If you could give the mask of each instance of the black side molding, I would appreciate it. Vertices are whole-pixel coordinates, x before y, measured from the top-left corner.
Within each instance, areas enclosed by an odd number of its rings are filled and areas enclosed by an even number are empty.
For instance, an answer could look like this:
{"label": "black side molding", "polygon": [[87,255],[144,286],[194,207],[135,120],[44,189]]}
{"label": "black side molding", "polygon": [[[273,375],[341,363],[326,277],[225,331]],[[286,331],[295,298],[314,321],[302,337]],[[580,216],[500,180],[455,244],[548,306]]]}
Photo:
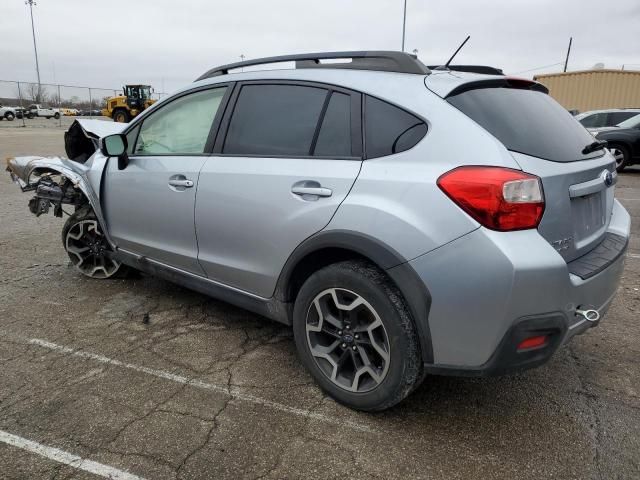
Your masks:
{"label": "black side molding", "polygon": [[392,248],[372,237],[361,233],[347,230],[330,230],[320,232],[312,236],[296,248],[287,261],[279,277],[274,297],[279,302],[290,304],[292,300],[289,289],[296,266],[308,256],[326,249],[342,249],[354,252],[370,260],[386,272],[402,294],[413,317],[418,333],[422,350],[423,362],[433,364],[433,351],[428,319],[431,303],[431,295],[427,287],[404,257]]}

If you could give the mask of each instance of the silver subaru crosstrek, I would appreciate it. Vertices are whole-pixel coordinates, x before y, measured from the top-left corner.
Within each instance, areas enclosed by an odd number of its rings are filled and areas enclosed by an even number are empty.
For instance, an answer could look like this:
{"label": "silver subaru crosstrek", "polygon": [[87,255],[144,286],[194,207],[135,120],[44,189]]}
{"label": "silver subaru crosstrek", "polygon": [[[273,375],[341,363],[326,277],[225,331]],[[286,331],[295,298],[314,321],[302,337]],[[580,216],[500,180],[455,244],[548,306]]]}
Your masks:
{"label": "silver subaru crosstrek", "polygon": [[[133,269],[156,275],[292,326],[299,357],[320,386],[339,402],[368,412],[385,409],[401,401],[430,374],[482,376],[507,373],[541,365],[570,338],[599,323],[618,287],[630,230],[630,217],[613,195],[617,178],[613,156],[536,82],[505,76],[491,67],[428,68],[414,56],[398,52],[335,52],[268,58],[214,68],[188,86],[152,106],[128,124],[78,119],[64,136],[68,158],[19,157],[9,160],[9,172],[22,189],[34,193],[28,207],[36,216],[50,211],[61,217],[63,204],[76,208],[63,227],[63,244],[75,268],[91,278],[109,278]],[[236,72],[240,67],[295,61],[295,69]]]}

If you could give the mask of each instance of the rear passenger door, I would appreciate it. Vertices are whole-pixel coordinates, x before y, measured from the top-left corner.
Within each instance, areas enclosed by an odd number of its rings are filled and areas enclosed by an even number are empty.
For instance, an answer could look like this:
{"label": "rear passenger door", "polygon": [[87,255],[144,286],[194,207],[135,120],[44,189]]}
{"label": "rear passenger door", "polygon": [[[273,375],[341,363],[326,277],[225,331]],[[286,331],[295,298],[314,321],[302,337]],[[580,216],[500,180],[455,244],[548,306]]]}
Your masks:
{"label": "rear passenger door", "polygon": [[361,94],[321,84],[279,81],[275,82],[246,82],[236,85],[215,143],[214,154],[206,160],[200,174],[195,212],[196,227],[199,249],[198,259],[209,278],[263,297],[269,297],[273,294],[278,275],[290,254],[303,240],[324,228],[348,193],[359,172],[362,158]]}

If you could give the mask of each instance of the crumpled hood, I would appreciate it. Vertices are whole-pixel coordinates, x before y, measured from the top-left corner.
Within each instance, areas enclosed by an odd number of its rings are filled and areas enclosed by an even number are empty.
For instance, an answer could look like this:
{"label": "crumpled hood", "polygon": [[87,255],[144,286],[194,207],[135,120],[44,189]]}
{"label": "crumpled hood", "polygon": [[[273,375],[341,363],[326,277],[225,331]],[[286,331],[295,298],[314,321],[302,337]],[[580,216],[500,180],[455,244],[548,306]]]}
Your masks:
{"label": "crumpled hood", "polygon": [[91,119],[76,119],[74,123],[78,123],[87,135],[96,138],[104,137],[112,134],[121,133],[128,125],[128,123],[122,123],[110,121]]}

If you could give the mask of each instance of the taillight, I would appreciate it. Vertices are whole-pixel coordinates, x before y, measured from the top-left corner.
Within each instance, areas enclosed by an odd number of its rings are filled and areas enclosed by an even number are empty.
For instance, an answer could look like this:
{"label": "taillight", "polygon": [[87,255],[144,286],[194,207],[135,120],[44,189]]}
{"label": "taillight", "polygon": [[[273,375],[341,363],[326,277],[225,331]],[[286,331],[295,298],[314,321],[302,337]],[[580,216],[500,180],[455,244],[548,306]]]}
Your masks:
{"label": "taillight", "polygon": [[499,167],[468,166],[457,168],[442,175],[437,182],[438,186],[460,207],[472,217],[484,226],[491,229],[501,231],[509,231],[536,228],[541,220],[544,209],[544,200],[541,183],[538,177],[516,170]]}

